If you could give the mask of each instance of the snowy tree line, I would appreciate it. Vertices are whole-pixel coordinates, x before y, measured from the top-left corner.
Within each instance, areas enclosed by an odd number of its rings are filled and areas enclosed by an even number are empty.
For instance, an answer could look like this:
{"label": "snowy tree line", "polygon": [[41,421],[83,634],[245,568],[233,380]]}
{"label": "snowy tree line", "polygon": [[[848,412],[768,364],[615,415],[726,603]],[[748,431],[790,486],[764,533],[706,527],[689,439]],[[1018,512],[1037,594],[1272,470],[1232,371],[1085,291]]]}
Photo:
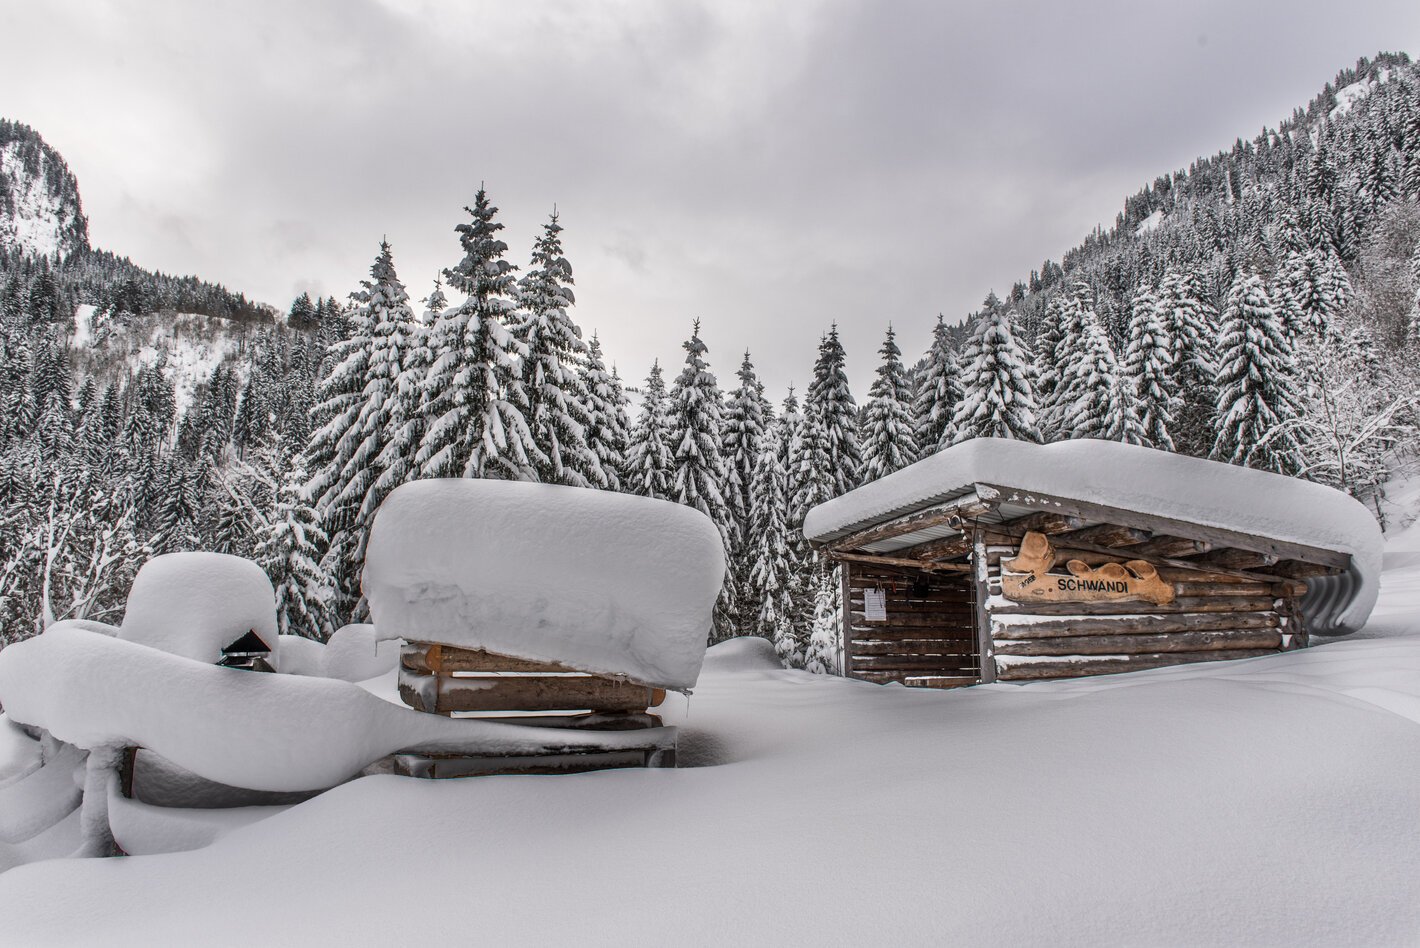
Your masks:
{"label": "snowy tree line", "polygon": [[[747,351],[724,392],[695,323],[678,366],[652,364],[632,399],[599,346],[572,321],[573,280],[554,213],[521,268],[510,262],[495,208],[481,190],[458,231],[461,255],[416,306],[385,243],[348,305],[297,298],[285,328],[261,329],[239,359],[218,366],[180,417],[161,361],[104,388],[69,371],[64,304],[29,289],[42,264],[0,310],[0,394],[8,408],[0,428],[0,618],[8,641],[35,632],[50,617],[116,618],[133,572],[147,556],[175,549],[210,549],[256,557],[277,586],[283,630],[319,638],[363,614],[358,579],[367,529],[381,500],[404,480],[433,476],[503,477],[618,490],[694,505],[721,528],[731,569],[716,613],[716,638],[748,633],[771,638],[788,665],[835,670],[840,586],[833,569],[803,542],[799,526],[812,506],[969,437],[994,436],[1043,441],[1092,436],[1141,444],[1323,480],[1379,505],[1381,480],[1413,450],[1420,300],[1420,99],[1409,64],[1390,57],[1355,74],[1378,79],[1374,91],[1334,116],[1322,105],[1132,197],[1118,224],[1015,286],[1004,301],[992,294],[962,328],[938,318],[927,353],[908,365],[889,326],[865,403],[854,401],[836,326],[824,333],[807,389],[770,398]],[[108,317],[142,307],[121,278],[93,298]]]}

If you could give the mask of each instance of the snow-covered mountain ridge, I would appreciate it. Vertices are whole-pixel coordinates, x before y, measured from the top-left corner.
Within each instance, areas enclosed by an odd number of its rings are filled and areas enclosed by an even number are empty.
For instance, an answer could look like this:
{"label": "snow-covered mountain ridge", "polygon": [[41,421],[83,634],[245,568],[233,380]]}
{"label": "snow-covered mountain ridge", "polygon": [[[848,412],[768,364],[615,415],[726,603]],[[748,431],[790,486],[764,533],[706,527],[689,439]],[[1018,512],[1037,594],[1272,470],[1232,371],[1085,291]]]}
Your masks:
{"label": "snow-covered mountain ridge", "polygon": [[53,257],[57,252],[67,255],[88,249],[88,223],[82,210],[76,179],[61,156],[32,129],[22,124],[0,119],[0,249],[19,255]]}

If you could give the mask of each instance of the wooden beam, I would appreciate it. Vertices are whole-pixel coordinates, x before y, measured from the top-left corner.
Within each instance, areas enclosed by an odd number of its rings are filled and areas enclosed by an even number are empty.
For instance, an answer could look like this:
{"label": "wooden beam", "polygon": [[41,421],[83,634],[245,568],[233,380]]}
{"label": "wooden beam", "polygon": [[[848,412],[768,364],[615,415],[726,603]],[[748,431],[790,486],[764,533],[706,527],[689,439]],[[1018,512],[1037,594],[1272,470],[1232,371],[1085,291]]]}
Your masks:
{"label": "wooden beam", "polygon": [[1133,547],[1143,543],[1150,539],[1151,535],[1148,531],[1106,523],[1102,523],[1081,529],[1062,533],[1057,536],[1058,545],[1065,546],[1075,542],[1086,543],[1109,548],[1126,547]]}
{"label": "wooden beam", "polygon": [[993,622],[992,635],[998,640],[1006,639],[1051,638],[1068,636],[1150,634],[1277,628],[1282,625],[1282,617],[1273,611],[1247,613],[1194,613],[1163,616],[1154,615],[1078,616],[1066,618],[1036,618],[1031,621]]}
{"label": "wooden beam", "polygon": [[856,554],[829,550],[828,555],[835,559],[849,562],[914,568],[929,571],[970,572],[971,567],[964,564],[936,563],[927,561],[870,554]]}
{"label": "wooden beam", "polygon": [[888,521],[830,542],[825,545],[829,552],[849,551],[898,536],[937,526],[963,523],[994,510],[999,496],[995,489],[979,485],[975,492],[948,502],[932,506]]}
{"label": "wooden beam", "polygon": [[1130,549],[1130,553],[1156,556],[1166,558],[1186,558],[1210,552],[1213,548],[1212,544],[1205,541],[1185,537],[1169,536],[1159,536]]}
{"label": "wooden beam", "polygon": [[404,668],[426,674],[470,672],[570,673],[578,670],[561,664],[535,661],[501,655],[483,650],[468,649],[424,642],[404,642],[401,647],[401,663]]}
{"label": "wooden beam", "polygon": [[1079,677],[1120,673],[1199,662],[1230,660],[1278,654],[1276,649],[1229,649],[1211,651],[1189,652],[1151,653],[1117,658],[1078,659],[1063,658],[1056,660],[1035,658],[1021,662],[1012,663],[1007,659],[1003,659],[1000,675],[1001,680],[1025,680]]}
{"label": "wooden beam", "polygon": [[1273,566],[1280,560],[1276,555],[1234,548],[1217,550],[1193,561],[1202,569],[1218,569],[1251,570]]}
{"label": "wooden beam", "polygon": [[1037,532],[1049,535],[1054,535],[1086,527],[1086,521],[1081,518],[1048,511],[1037,511],[1030,514],[1008,521],[1012,527],[1023,532]]}
{"label": "wooden beam", "polygon": [[954,536],[925,542],[893,552],[899,556],[924,560],[950,560],[964,555],[970,552],[972,543],[970,533],[961,533]]}
{"label": "wooden beam", "polygon": [[984,683],[994,682],[997,678],[997,670],[995,661],[990,618],[985,608],[988,596],[989,567],[986,561],[986,543],[984,530],[979,526],[973,529],[973,550],[972,559],[973,571],[974,627],[979,657],[980,680]]}
{"label": "wooden beam", "polygon": [[1279,630],[1265,628],[1253,630],[1224,630],[1157,634],[1078,636],[995,641],[997,655],[1054,656],[1175,652],[1188,652],[1242,648],[1281,649],[1283,636]]}
{"label": "wooden beam", "polygon": [[1021,614],[1046,615],[1068,615],[1091,614],[1101,615],[1142,614],[1161,614],[1243,612],[1267,612],[1276,609],[1276,600],[1272,597],[1209,596],[1205,597],[1180,597],[1170,603],[1162,605],[1146,602],[1041,603],[1022,603],[1000,600],[991,604],[990,612],[994,615]]}
{"label": "wooden beam", "polygon": [[1346,570],[1294,560],[1288,560],[1278,564],[1270,570],[1275,574],[1285,577],[1300,580],[1335,575],[1345,572]]}
{"label": "wooden beam", "polygon": [[1350,566],[1350,554],[1292,542],[1267,538],[1170,518],[996,485],[979,484],[978,489],[985,488],[994,492],[998,503],[1037,509],[1096,521],[1114,523],[1146,530],[1156,535],[1169,535],[1194,538],[1212,543],[1215,548],[1230,547],[1274,555],[1281,559],[1295,559],[1344,569]]}
{"label": "wooden beam", "polygon": [[536,711],[553,710],[644,711],[651,706],[654,696],[651,687],[622,680],[587,675],[456,678],[445,675],[422,675],[401,667],[398,682],[401,699],[414,709],[436,713],[482,711]]}

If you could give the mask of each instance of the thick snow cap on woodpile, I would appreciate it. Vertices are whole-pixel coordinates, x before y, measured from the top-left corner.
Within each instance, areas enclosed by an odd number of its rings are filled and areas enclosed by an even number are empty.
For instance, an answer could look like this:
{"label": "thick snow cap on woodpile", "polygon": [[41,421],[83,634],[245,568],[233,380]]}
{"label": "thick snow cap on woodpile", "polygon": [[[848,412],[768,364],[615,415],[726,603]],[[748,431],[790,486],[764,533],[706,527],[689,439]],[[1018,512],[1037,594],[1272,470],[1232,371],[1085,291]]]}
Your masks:
{"label": "thick snow cap on woodpile", "polygon": [[237,556],[207,552],[182,552],[156,556],[141,567],[131,587],[118,637],[199,661],[214,663],[222,659],[222,649],[252,630],[274,650],[278,632],[274,591],[269,579],[257,564]]}
{"label": "thick snow cap on woodpile", "polygon": [[726,562],[718,529],[705,515],[682,505],[625,494],[544,484],[468,479],[430,479],[400,485],[381,505],[371,530],[363,572],[363,588],[379,638],[401,638],[487,651],[537,661],[556,662],[589,672],[623,677],[657,687],[688,690],[698,677]]}
{"label": "thick snow cap on woodpile", "polygon": [[1308,580],[1311,591],[1302,604],[1315,634],[1343,634],[1360,629],[1372,610],[1379,590],[1382,538],[1377,521],[1363,505],[1345,493],[1315,483],[1233,465],[1111,441],[1080,439],[1043,445],[1013,440],[985,438],[964,442],[811,509],[804,521],[804,535],[813,542],[826,542],[889,519],[959,496],[977,483],[1044,494],[1350,554],[1352,567],[1345,575]]}

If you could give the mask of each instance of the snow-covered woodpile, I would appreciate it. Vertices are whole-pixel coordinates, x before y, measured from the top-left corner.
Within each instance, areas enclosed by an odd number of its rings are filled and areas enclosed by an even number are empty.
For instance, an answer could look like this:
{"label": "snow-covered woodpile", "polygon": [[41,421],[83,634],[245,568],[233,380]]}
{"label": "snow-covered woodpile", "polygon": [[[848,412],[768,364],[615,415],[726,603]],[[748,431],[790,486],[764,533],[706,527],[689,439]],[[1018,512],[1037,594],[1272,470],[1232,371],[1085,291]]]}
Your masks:
{"label": "snow-covered woodpile", "polygon": [[[378,637],[403,639],[399,676],[399,695],[411,708],[435,714],[497,715],[502,720],[545,727],[619,731],[660,727],[661,719],[647,710],[661,703],[667,690],[689,690],[698,676],[725,567],[722,541],[714,524],[697,510],[665,501],[580,488],[492,480],[438,479],[412,482],[396,489],[383,503],[373,525],[365,564],[364,585]],[[411,758],[397,762],[402,772],[454,776],[482,763]],[[671,763],[674,754],[649,744],[631,764]],[[533,768],[565,770],[583,760],[533,762]],[[597,767],[623,765],[599,759]]]}
{"label": "snow-covered woodpile", "polygon": [[1276,475],[1112,442],[1084,440],[1045,445],[995,439],[966,442],[814,509],[805,521],[805,535],[844,565],[844,671],[852,677],[943,688],[980,681],[1073,677],[1204,661],[1252,657],[1305,646],[1311,634],[1339,635],[1360,628],[1376,599],[1381,533],[1367,509],[1340,491]]}

